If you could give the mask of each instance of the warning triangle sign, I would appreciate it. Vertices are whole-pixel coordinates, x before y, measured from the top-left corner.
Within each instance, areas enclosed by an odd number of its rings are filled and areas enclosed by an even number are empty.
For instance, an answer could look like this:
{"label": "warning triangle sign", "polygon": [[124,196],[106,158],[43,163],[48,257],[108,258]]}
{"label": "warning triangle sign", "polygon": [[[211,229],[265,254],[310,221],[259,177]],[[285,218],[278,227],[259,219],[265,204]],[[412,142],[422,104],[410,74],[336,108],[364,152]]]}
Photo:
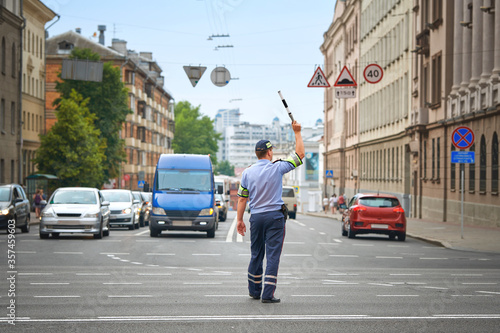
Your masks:
{"label": "warning triangle sign", "polygon": [[201,78],[207,67],[199,66],[183,66],[184,70],[186,73],[193,87],[195,87]]}
{"label": "warning triangle sign", "polygon": [[336,87],[356,87],[357,85],[356,81],[354,79],[348,69],[347,66],[344,66],[341,72],[334,85]]}
{"label": "warning triangle sign", "polygon": [[314,74],[308,85],[308,87],[330,87],[330,85],[327,80],[326,77],[322,71],[320,67],[318,67],[314,73]]}

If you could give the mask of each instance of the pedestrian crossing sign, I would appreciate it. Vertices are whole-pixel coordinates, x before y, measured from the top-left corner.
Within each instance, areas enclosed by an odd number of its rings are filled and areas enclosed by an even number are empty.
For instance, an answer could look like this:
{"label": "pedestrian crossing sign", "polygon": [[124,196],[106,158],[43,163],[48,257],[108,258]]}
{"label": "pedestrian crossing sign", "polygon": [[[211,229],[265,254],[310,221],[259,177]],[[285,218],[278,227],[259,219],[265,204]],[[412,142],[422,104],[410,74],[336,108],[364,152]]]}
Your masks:
{"label": "pedestrian crossing sign", "polygon": [[325,175],[326,173],[326,178],[333,178],[333,170],[326,170]]}
{"label": "pedestrian crossing sign", "polygon": [[308,85],[308,87],[330,87],[330,85],[327,80],[326,77],[320,67],[318,67],[315,72]]}

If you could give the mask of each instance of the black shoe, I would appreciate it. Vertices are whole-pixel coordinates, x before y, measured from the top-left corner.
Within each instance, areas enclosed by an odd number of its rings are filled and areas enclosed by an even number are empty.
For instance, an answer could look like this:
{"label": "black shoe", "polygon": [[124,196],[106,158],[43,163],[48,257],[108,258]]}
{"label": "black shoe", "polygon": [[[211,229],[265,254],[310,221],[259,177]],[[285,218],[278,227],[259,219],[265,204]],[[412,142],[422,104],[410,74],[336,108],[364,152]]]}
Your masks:
{"label": "black shoe", "polygon": [[260,296],[259,295],[255,295],[249,294],[250,297],[254,299],[259,300],[260,298]]}
{"label": "black shoe", "polygon": [[278,298],[272,297],[274,298],[268,299],[262,299],[262,303],[280,303],[280,299]]}

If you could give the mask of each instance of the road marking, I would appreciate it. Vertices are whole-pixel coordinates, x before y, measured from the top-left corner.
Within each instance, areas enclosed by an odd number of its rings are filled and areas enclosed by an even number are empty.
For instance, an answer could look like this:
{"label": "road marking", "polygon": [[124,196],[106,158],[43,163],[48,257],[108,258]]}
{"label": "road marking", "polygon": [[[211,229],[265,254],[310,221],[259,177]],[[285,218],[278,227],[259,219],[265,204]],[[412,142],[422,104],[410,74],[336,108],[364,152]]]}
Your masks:
{"label": "road marking", "polygon": [[284,254],[284,256],[293,257],[309,257],[313,255],[309,254]]}
{"label": "road marking", "polygon": [[378,297],[418,297],[421,295],[375,295]]}
{"label": "road marking", "polygon": [[495,294],[500,295],[500,292],[486,291],[477,291],[475,292],[482,293],[491,294]]}
{"label": "road marking", "polygon": [[174,256],[177,254],[173,253],[146,253],[146,255],[147,255],[156,256],[154,255],[163,256]]}
{"label": "road marking", "polygon": [[109,273],[76,273],[77,276],[108,276],[111,274]]}
{"label": "road marking", "polygon": [[309,228],[309,230],[314,231],[315,231],[315,228]]}
{"label": "road marking", "polygon": [[335,295],[290,295],[293,297],[335,297]]}
{"label": "road marking", "polygon": [[31,276],[46,275],[53,275],[53,273],[18,273],[18,275]]}
{"label": "road marking", "polygon": [[144,231],[134,234],[134,236],[139,236],[147,233],[151,231],[149,230],[144,230]]}
{"label": "road marking", "polygon": [[231,273],[198,273],[199,276],[230,276],[233,274]]}
{"label": "road marking", "polygon": [[307,226],[305,224],[300,222],[296,220],[291,219],[290,221],[295,223],[303,227]]}
{"label": "road marking", "polygon": [[493,295],[450,295],[453,297],[490,297]]}
{"label": "road marking", "polygon": [[478,283],[480,282],[476,283],[473,282],[469,283],[462,283],[462,285],[497,285],[497,283]]}
{"label": "road marking", "polygon": [[326,235],[326,233],[324,232],[319,232],[320,235]]}
{"label": "road marking", "polygon": [[58,282],[52,283],[46,282],[48,283],[37,282],[35,283],[30,283],[30,285],[68,285],[71,283]]}
{"label": "road marking", "polygon": [[391,284],[377,283],[368,283],[369,285],[384,286],[392,287],[395,285]]}
{"label": "road marking", "polygon": [[170,276],[173,274],[169,273],[138,273],[138,275],[143,276]]}
{"label": "road marking", "polygon": [[382,256],[376,256],[377,259],[403,259],[403,257],[398,257]]}
{"label": "road marking", "polygon": [[131,264],[141,265],[144,263],[136,262],[131,262]]}
{"label": "road marking", "polygon": [[110,282],[108,283],[103,283],[103,285],[142,285],[142,283],[136,283],[120,282]]}
{"label": "road marking", "polygon": [[130,253],[113,253],[103,252],[105,253],[101,253],[99,254],[108,255],[130,255]]}
{"label": "road marking", "polygon": [[341,257],[356,258],[360,256],[356,255],[328,255],[331,257]]}
{"label": "road marking", "polygon": [[339,239],[333,239],[333,241],[338,243],[342,243],[343,241]]}
{"label": "road marking", "polygon": [[84,253],[82,252],[52,252],[55,254],[77,254],[79,255]]}
{"label": "road marking", "polygon": [[234,218],[227,235],[226,238],[226,242],[232,242],[232,240],[233,234],[236,228],[237,222],[237,217]]}
{"label": "road marking", "polygon": [[80,298],[80,296],[74,295],[58,296],[56,296],[52,295],[52,296],[48,295],[49,296],[34,296],[34,298]]}
{"label": "road marking", "polygon": [[392,276],[421,276],[421,274],[405,273],[395,273],[391,274],[388,275]]}
{"label": "road marking", "polygon": [[451,276],[477,276],[481,277],[484,275],[482,274],[451,274]]}
{"label": "road marking", "polygon": [[152,295],[108,295],[108,298],[146,298],[153,297]]}
{"label": "road marking", "polygon": [[425,260],[448,260],[448,258],[433,258],[421,257],[418,259]]}
{"label": "road marking", "polygon": [[440,287],[436,287],[426,286],[421,288],[429,289],[444,290],[448,290],[449,288]]}
{"label": "road marking", "polygon": [[330,273],[326,275],[330,276],[359,276],[359,274],[355,273]]}
{"label": "road marking", "polygon": [[321,284],[326,285],[359,285],[359,283],[354,283],[344,282],[340,283],[339,281],[339,283],[333,282],[325,282]]}

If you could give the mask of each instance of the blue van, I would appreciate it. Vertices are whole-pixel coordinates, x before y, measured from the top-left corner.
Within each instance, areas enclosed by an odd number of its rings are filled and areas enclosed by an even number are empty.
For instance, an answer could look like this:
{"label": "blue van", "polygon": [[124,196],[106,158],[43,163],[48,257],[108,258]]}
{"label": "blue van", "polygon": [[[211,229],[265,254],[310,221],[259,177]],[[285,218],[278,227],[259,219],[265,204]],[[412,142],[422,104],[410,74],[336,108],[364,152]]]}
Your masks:
{"label": "blue van", "polygon": [[218,227],[218,213],[215,203],[214,179],[211,161],[209,155],[179,154],[161,154],[157,164],[153,186],[152,205],[152,211],[149,228],[151,237],[158,237],[163,230],[186,230],[207,232],[207,237],[213,238]]}

